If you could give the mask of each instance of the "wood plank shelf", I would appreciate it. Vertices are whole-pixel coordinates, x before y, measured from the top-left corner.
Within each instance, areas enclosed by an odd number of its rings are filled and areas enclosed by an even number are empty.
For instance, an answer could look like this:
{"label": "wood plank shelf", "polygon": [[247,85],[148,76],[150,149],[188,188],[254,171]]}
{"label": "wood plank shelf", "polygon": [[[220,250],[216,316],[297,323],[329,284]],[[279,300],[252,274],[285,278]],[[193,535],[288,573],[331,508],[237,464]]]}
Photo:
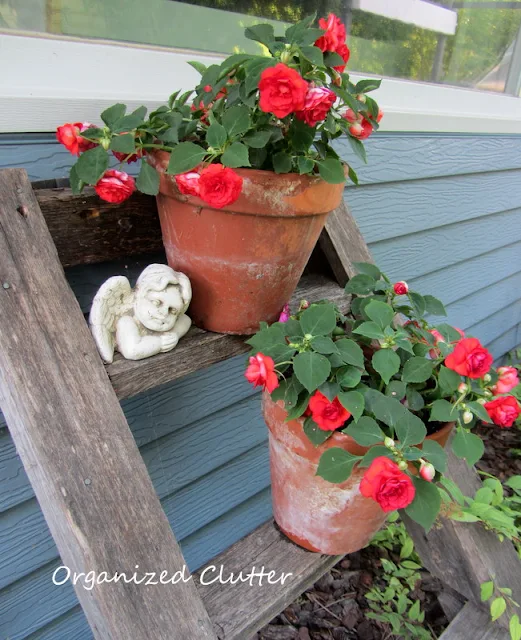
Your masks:
{"label": "wood plank shelf", "polygon": [[[107,372],[119,399],[123,399],[172,381],[236,355],[247,352],[250,348],[245,343],[246,336],[236,336],[207,332],[193,326],[186,336],[182,338],[177,347],[172,351],[139,361],[126,360],[117,353],[113,363],[106,366]],[[323,275],[305,275],[301,280],[291,300],[292,307],[297,308],[300,300],[305,299],[311,302],[326,299],[336,303],[343,312],[347,312],[349,305],[349,298],[338,284]]]}
{"label": "wood plank shelf", "polygon": [[[198,591],[214,626],[214,630],[219,640],[246,640],[292,602],[340,560],[342,556],[329,556],[311,552],[297,546],[282,534],[273,521],[269,521],[222,553],[194,575]],[[233,573],[237,577],[242,570],[245,579],[252,570],[269,572],[273,571],[271,584],[265,577],[260,586],[258,578],[253,581],[253,587],[249,582],[225,583],[200,584],[201,576],[206,583],[217,577],[222,565],[224,581]],[[291,574],[282,584],[280,578],[282,574]]]}

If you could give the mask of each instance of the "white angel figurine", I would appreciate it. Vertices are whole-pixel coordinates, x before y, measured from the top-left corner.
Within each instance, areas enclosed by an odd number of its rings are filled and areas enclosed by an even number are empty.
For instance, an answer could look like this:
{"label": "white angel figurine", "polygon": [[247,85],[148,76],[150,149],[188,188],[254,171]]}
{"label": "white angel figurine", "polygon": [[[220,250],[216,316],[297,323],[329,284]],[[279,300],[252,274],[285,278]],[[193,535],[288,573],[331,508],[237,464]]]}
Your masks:
{"label": "white angel figurine", "polygon": [[128,279],[124,276],[115,276],[108,279],[99,289],[93,301],[89,318],[90,327],[102,358],[106,363],[112,363],[115,348],[126,358],[132,360],[140,360],[161,352],[168,352],[176,346],[180,338],[186,334],[191,325],[191,320],[185,313],[190,303],[192,294],[190,281],[187,276],[163,264],[151,264],[140,274],[133,292]]}

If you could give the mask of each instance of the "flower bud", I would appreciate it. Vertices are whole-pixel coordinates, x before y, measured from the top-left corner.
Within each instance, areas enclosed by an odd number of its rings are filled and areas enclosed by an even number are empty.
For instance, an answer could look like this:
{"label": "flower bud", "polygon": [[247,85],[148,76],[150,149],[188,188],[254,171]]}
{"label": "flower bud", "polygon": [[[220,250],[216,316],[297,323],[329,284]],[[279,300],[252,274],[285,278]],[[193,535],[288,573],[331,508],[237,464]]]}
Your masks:
{"label": "flower bud", "polygon": [[458,392],[461,394],[466,394],[469,389],[468,385],[465,383],[460,383],[460,385],[458,387]]}
{"label": "flower bud", "polygon": [[409,290],[408,285],[405,281],[401,281],[397,282],[393,285],[393,289],[396,295],[403,295],[407,294]]}
{"label": "flower bud", "polygon": [[463,414],[463,420],[464,424],[469,424],[473,419],[473,415],[470,411],[466,410]]}
{"label": "flower bud", "polygon": [[493,394],[491,391],[487,390],[484,391],[484,395],[486,398],[490,398],[494,395]]}
{"label": "flower bud", "polygon": [[284,63],[289,63],[292,59],[293,55],[290,50],[286,50],[281,53],[281,61]]}
{"label": "flower bud", "polygon": [[430,463],[422,461],[419,472],[422,479],[426,481],[431,482],[434,477],[436,472],[434,466]]}
{"label": "flower bud", "polygon": [[484,382],[487,383],[491,382],[492,379],[490,375],[489,374],[485,374],[485,376],[483,378]]}
{"label": "flower bud", "polygon": [[395,443],[393,439],[389,437],[386,437],[384,441],[384,445],[388,448],[391,449],[395,447]]}
{"label": "flower bud", "polygon": [[480,398],[477,400],[477,404],[478,403],[482,405],[486,404],[487,400],[484,398]]}
{"label": "flower bud", "polygon": [[359,102],[366,103],[366,97],[364,93],[356,95],[356,98]]}
{"label": "flower bud", "polygon": [[399,469],[403,471],[404,471],[408,468],[408,464],[407,461],[403,460],[401,460],[398,464]]}
{"label": "flower bud", "polygon": [[301,310],[305,310],[306,309],[310,306],[308,301],[304,299],[302,300],[301,300],[299,309]]}
{"label": "flower bud", "polygon": [[349,133],[356,137],[361,135],[363,133],[363,129],[361,124],[358,122],[354,122],[349,128]]}
{"label": "flower bud", "polygon": [[105,137],[100,140],[100,143],[104,150],[108,150],[110,146],[111,142],[111,139]]}

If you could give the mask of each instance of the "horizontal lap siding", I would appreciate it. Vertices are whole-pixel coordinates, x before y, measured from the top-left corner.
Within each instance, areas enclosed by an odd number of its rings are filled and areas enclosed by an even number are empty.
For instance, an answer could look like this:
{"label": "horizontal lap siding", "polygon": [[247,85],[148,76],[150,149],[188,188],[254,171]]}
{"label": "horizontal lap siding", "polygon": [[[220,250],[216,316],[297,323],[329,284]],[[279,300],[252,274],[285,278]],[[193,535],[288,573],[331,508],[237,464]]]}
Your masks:
{"label": "horizontal lap siding", "polygon": [[[378,263],[395,279],[406,279],[418,290],[441,297],[446,303],[450,322],[480,337],[497,359],[521,343],[521,136],[482,136],[381,134],[368,141],[369,166],[361,167],[354,161],[362,186],[347,189],[345,197]],[[243,380],[244,357],[239,357],[121,403],[172,527],[192,568],[199,566],[266,520],[271,512],[266,431],[260,416],[258,397]],[[61,561],[0,413],[0,639],[63,640],[89,640],[92,636],[70,585],[52,586],[51,574]],[[26,167],[32,180],[64,177],[73,158],[48,135],[0,137],[0,167]],[[165,260],[163,254],[67,270],[67,276],[85,313],[99,284],[110,275],[125,274],[133,281],[148,262]],[[342,157],[353,160],[348,142],[337,146]]]}

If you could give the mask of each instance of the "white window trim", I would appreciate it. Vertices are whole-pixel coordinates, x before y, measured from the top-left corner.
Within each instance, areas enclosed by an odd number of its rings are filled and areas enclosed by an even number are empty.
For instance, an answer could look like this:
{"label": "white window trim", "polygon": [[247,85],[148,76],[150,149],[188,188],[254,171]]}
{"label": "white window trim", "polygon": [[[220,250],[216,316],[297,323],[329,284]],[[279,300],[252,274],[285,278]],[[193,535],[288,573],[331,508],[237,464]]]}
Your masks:
{"label": "white window trim", "polygon": [[[99,112],[116,102],[125,102],[131,109],[144,104],[151,109],[165,102],[170,93],[178,89],[186,90],[196,85],[199,75],[186,61],[199,60],[207,64],[221,61],[225,56],[138,45],[94,40],[85,41],[73,38],[58,38],[32,34],[14,35],[0,32],[0,133],[49,132],[65,122],[84,121],[99,122]],[[385,113],[381,129],[385,131],[482,133],[495,134],[521,134],[521,99],[503,94],[386,78],[376,96]]]}

